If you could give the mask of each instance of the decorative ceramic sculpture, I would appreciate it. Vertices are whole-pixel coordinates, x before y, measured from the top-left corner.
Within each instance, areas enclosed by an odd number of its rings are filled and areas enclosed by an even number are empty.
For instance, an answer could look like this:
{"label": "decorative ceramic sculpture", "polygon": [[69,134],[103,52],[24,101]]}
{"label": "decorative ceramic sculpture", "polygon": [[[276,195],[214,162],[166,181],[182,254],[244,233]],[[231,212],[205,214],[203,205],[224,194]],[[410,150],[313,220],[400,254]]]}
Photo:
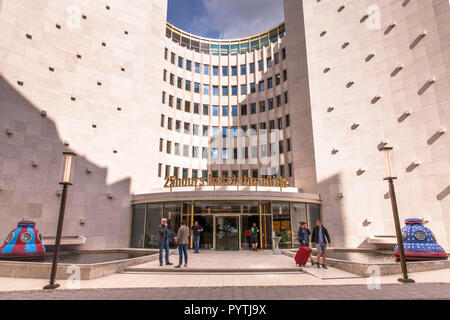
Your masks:
{"label": "decorative ceramic sculpture", "polygon": [[24,220],[18,223],[17,228],[9,233],[4,244],[0,248],[0,259],[7,260],[38,260],[43,258],[45,254],[45,248],[42,242],[43,238],[40,232],[35,227],[35,222]]}
{"label": "decorative ceramic sculpture", "polygon": [[[402,235],[405,252],[406,260],[444,260],[448,258],[446,253],[442,247],[437,242],[432,231],[423,225],[423,220],[412,218],[404,220],[406,225],[402,228]],[[395,247],[395,254],[396,258],[399,258],[398,244]]]}

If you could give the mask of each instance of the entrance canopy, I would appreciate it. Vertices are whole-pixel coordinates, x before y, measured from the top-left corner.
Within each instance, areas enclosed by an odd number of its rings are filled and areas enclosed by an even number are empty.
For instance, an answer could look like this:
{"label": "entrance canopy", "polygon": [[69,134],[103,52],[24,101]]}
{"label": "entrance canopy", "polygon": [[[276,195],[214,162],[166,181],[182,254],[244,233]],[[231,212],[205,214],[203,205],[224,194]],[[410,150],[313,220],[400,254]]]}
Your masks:
{"label": "entrance canopy", "polygon": [[[188,191],[155,193],[151,194],[135,195],[132,202],[133,206],[132,227],[130,246],[140,248],[152,248],[159,247],[157,233],[162,218],[168,219],[170,234],[169,245],[176,246],[171,240],[176,234],[183,219],[190,228],[197,222],[204,230],[200,234],[200,250],[245,250],[251,247],[250,242],[257,240],[258,249],[272,249],[272,236],[281,237],[280,248],[287,248],[298,247],[297,234],[299,222],[303,221],[311,225],[318,219],[321,219],[321,203],[318,195],[293,192],[255,191]],[[256,234],[250,235],[252,227],[256,227]],[[194,240],[191,236],[190,246],[192,249]]]}

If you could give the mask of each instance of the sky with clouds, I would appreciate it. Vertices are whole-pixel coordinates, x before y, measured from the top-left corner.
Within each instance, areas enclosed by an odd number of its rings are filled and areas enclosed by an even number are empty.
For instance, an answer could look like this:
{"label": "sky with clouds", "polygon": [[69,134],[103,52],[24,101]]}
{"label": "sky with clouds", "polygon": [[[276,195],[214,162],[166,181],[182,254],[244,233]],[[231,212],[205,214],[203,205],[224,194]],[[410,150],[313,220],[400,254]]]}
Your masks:
{"label": "sky with clouds", "polygon": [[254,35],[267,30],[275,26],[284,21],[284,17],[283,0],[168,0],[168,21],[174,25],[186,31],[199,36],[213,38],[228,39],[237,38]]}

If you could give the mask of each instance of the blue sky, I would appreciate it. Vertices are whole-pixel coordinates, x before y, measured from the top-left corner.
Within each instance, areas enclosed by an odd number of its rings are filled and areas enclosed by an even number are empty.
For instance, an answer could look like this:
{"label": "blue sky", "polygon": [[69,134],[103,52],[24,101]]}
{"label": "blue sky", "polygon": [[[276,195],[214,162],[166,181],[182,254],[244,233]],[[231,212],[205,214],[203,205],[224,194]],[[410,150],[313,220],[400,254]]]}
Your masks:
{"label": "blue sky", "polygon": [[168,0],[168,21],[174,25],[186,31],[203,37],[229,39],[243,37],[253,35],[267,30],[275,26],[284,20],[283,0]]}

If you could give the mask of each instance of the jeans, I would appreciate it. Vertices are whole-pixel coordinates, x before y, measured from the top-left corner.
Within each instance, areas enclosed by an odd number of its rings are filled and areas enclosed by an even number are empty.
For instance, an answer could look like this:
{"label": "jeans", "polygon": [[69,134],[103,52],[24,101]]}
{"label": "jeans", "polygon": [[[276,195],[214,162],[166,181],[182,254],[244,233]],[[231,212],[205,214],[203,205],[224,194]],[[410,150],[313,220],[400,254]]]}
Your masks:
{"label": "jeans", "polygon": [[200,236],[198,235],[199,236],[194,236],[193,240],[194,242],[194,250],[195,252],[199,252],[199,246],[200,240]]}
{"label": "jeans", "polygon": [[187,265],[188,261],[188,255],[187,248],[187,244],[180,244],[178,245],[179,261],[179,265],[181,265],[183,260],[183,253],[184,255],[185,261],[185,265]]}
{"label": "jeans", "polygon": [[165,250],[165,261],[167,265],[169,262],[169,244],[167,240],[166,242],[160,243],[159,244],[159,261],[161,265],[163,262],[163,250]]}

